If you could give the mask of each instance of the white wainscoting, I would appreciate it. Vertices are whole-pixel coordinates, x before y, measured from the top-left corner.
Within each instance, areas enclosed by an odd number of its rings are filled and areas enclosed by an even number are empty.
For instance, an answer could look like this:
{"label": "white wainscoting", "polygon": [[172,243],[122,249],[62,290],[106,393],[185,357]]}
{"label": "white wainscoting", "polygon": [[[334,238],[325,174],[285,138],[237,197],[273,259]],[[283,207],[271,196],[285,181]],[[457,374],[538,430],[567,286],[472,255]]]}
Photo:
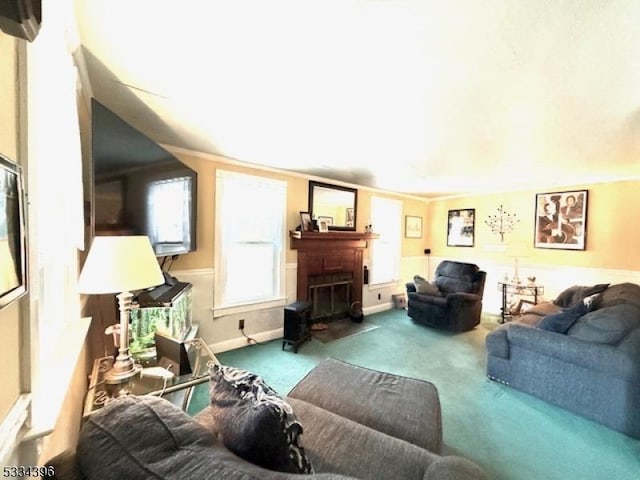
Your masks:
{"label": "white wainscoting", "polygon": [[[249,345],[247,340],[238,329],[238,320],[245,319],[244,333],[259,342],[283,337],[283,311],[281,307],[233,314],[217,317],[213,316],[214,280],[215,273],[214,269],[191,270],[173,271],[172,274],[181,281],[191,283],[193,287],[192,299],[193,303],[192,308],[193,322],[199,323],[199,336],[217,353]],[[296,281],[297,267],[295,263],[285,265],[286,304],[296,301]],[[250,289],[250,277],[246,282]]]}
{"label": "white wainscoting", "polygon": [[[640,272],[631,270],[610,269],[541,264],[531,264],[524,258],[518,261],[518,276],[522,282],[526,282],[528,276],[536,276],[536,284],[544,286],[544,294],[539,301],[555,299],[560,292],[573,285],[592,285],[602,283],[614,284],[628,282],[640,284]],[[504,279],[505,274],[512,279],[515,269],[515,261],[495,262],[483,260],[479,265],[487,274],[483,300],[483,312],[499,315],[501,306],[501,291],[498,287],[498,282]],[[457,260],[450,257],[431,257],[433,271],[442,260]],[[461,260],[469,263],[469,259]],[[433,278],[433,274],[428,278]]]}
{"label": "white wainscoting", "polygon": [[[248,341],[238,329],[238,320],[245,319],[245,334],[259,342],[281,338],[283,333],[283,309],[279,307],[223,316],[214,318],[212,310],[214,293],[214,269],[197,269],[171,272],[179,280],[193,284],[193,321],[200,324],[200,335],[216,353],[248,346]],[[524,259],[519,262],[518,274],[521,280],[526,281],[527,276],[535,275],[537,284],[544,286],[545,290],[542,300],[552,300],[563,290],[573,285],[591,285],[599,283],[615,283],[631,282],[640,284],[640,272],[636,271],[551,265],[530,265]],[[432,279],[434,271],[442,260],[457,260],[451,257],[419,256],[402,257],[400,265],[400,281],[379,286],[363,285],[363,310],[366,315],[388,310],[394,307],[392,299],[393,294],[405,292],[405,283],[411,281],[414,275],[419,274],[428,279]],[[499,314],[501,305],[501,292],[498,288],[498,281],[502,280],[506,274],[511,278],[514,272],[514,262],[492,262],[483,260],[480,265],[487,273],[483,304],[483,309],[486,313]],[[287,304],[296,300],[297,263],[286,264],[286,288]],[[468,258],[459,260],[469,262]]]}

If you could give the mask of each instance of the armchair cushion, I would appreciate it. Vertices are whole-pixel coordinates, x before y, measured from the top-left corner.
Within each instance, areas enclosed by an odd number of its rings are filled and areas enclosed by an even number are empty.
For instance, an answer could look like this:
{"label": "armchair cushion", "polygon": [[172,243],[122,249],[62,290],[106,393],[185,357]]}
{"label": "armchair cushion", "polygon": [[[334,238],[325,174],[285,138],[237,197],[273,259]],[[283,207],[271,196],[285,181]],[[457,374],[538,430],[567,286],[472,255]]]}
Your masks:
{"label": "armchair cushion", "polygon": [[442,294],[436,285],[431,283],[421,276],[419,275],[414,275],[415,292],[422,294],[426,294],[436,296],[442,296]]}

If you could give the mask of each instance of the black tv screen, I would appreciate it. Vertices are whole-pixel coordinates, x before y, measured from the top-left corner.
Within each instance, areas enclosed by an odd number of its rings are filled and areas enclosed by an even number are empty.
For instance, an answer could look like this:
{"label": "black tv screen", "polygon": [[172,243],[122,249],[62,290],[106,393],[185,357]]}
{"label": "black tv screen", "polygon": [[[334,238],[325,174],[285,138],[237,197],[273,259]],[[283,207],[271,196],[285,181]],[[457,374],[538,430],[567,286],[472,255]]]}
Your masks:
{"label": "black tv screen", "polygon": [[0,154],[0,308],[4,307],[27,292],[26,277],[26,240],[22,180],[22,174],[20,166]]}
{"label": "black tv screen", "polygon": [[127,235],[140,234],[148,236],[157,256],[172,256],[196,250],[196,219],[197,173],[160,146],[94,99],[92,103],[92,145],[94,189],[94,227],[96,235]]}

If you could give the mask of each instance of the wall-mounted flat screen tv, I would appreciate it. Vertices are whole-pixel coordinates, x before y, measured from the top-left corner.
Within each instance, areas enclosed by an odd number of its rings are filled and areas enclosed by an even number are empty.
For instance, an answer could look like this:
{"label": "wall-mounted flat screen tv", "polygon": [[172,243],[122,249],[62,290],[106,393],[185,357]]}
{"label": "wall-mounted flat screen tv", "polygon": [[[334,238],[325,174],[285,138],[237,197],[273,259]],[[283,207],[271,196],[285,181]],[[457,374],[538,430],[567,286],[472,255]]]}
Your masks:
{"label": "wall-mounted flat screen tv", "polygon": [[4,307],[26,293],[27,289],[26,276],[26,237],[22,177],[22,170],[17,164],[0,154],[0,309]]}
{"label": "wall-mounted flat screen tv", "polygon": [[94,207],[93,212],[95,235],[125,235],[140,234],[148,236],[157,256],[172,256],[196,250],[196,219],[197,173],[170,153],[94,99],[92,103],[92,140]]}

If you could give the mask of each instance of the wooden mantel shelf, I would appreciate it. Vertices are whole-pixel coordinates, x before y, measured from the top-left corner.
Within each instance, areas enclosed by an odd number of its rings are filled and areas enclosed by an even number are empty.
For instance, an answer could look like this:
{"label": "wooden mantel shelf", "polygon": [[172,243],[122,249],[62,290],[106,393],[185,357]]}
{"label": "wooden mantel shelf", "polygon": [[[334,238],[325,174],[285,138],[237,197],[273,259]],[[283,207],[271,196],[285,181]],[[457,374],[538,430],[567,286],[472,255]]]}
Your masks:
{"label": "wooden mantel shelf", "polygon": [[379,234],[353,231],[341,231],[315,232],[290,231],[290,238],[301,241],[319,241],[317,240],[326,241],[351,241],[356,240],[363,241],[379,238]]}

